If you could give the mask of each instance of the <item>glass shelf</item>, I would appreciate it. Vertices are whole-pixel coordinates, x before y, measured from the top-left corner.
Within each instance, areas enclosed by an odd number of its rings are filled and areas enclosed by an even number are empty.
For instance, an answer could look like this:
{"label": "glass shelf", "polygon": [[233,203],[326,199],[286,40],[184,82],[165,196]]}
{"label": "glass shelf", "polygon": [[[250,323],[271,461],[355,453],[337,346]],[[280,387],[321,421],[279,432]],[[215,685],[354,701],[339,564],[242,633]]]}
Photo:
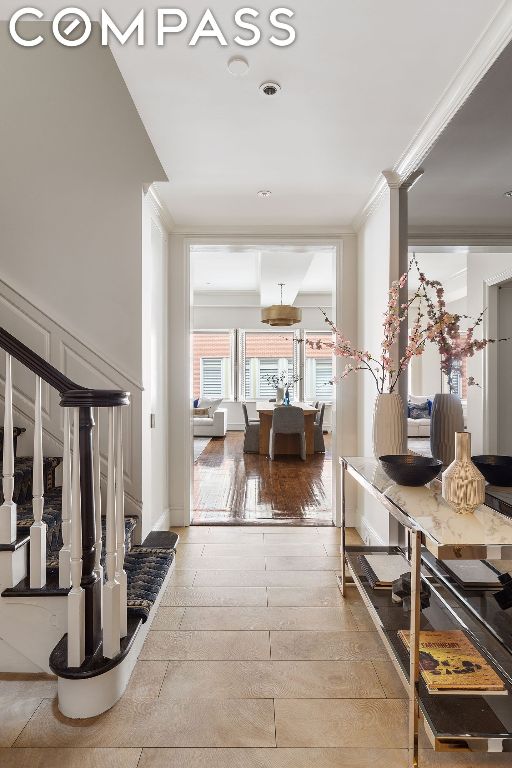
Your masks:
{"label": "glass shelf", "polygon": [[[510,696],[461,695],[431,695],[421,679],[419,685],[419,705],[424,718],[427,732],[434,748],[439,751],[512,751],[512,710]],[[358,556],[373,553],[404,554],[398,547],[347,547],[346,559],[349,570],[405,686],[409,689],[409,654],[398,635],[398,630],[409,628],[410,614],[404,611],[402,606],[392,602],[390,590],[374,590],[369,583],[359,563]],[[476,622],[458,606],[450,604],[450,598],[456,603],[454,596],[441,585],[437,585],[429,577],[432,592],[430,607],[421,611],[421,629],[428,630],[464,629],[481,652],[502,678],[510,695],[512,691],[512,677],[505,671],[512,668],[512,657],[490,634],[480,621]],[[421,577],[426,579],[426,570]],[[496,654],[490,652],[492,647]]]}

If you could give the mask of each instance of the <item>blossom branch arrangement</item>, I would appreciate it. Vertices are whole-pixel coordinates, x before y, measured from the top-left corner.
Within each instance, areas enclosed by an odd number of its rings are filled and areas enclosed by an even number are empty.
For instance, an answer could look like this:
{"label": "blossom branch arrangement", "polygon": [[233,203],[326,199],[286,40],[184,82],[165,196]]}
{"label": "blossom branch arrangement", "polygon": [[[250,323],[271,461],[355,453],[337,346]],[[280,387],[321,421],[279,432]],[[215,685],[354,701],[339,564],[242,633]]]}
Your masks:
{"label": "blossom branch arrangement", "polygon": [[295,384],[300,381],[300,377],[296,375],[292,377],[290,381],[288,381],[288,376],[286,372],[282,372],[279,376],[276,374],[268,374],[264,377],[267,384],[271,385],[277,389],[279,387],[287,389]]}
{"label": "blossom branch arrangement", "polygon": [[[486,310],[485,309],[476,317],[448,312],[446,307],[445,290],[440,281],[434,280],[429,280],[421,270],[415,256],[411,260],[418,272],[420,285],[419,290],[421,301],[425,303],[426,308],[427,324],[425,328],[426,339],[437,346],[441,359],[441,371],[447,377],[450,394],[456,394],[455,371],[465,359],[473,357],[476,353],[485,349],[489,345],[509,339],[474,338],[478,328],[482,325]],[[461,320],[468,320],[473,322],[465,332],[461,331]],[[468,386],[479,386],[473,376],[468,379]]]}
{"label": "blossom branch arrangement", "polygon": [[329,318],[323,309],[321,310],[327,323],[333,334],[333,341],[329,342],[321,340],[306,340],[306,344],[314,349],[330,348],[335,356],[345,358],[347,363],[341,375],[333,379],[331,383],[336,383],[356,371],[369,372],[374,379],[378,393],[382,394],[386,392],[393,393],[402,374],[407,368],[413,358],[423,353],[426,341],[425,331],[422,327],[423,315],[421,302],[419,302],[415,319],[409,332],[407,346],[402,356],[396,362],[393,351],[398,341],[402,324],[407,321],[412,304],[420,297],[418,292],[405,303],[400,303],[400,291],[407,285],[408,271],[398,280],[393,282],[388,294],[388,301],[383,323],[383,338],[380,355],[373,355],[370,351],[358,349]]}

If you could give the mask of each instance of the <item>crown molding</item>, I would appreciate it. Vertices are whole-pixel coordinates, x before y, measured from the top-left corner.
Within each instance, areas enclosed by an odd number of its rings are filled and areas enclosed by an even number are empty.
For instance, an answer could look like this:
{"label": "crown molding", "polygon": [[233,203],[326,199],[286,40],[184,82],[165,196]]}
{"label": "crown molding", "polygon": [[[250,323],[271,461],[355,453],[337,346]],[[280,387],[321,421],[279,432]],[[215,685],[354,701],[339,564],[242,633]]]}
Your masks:
{"label": "crown molding", "polygon": [[391,187],[395,187],[397,176],[402,183],[412,174],[423,161],[445,129],[498,57],[512,39],[512,2],[505,0],[502,4],[458,70],[439,100],[422,125],[395,166],[381,175],[376,182],[369,198],[352,223],[354,231],[358,232],[366,220],[377,207],[386,191]]}
{"label": "crown molding", "polygon": [[410,226],[409,231],[409,241],[411,245],[425,246],[434,245],[457,246],[512,246],[512,227],[497,227],[490,229],[479,227],[448,226],[438,227],[432,226],[418,227]]}
{"label": "crown molding", "polygon": [[351,225],[341,226],[285,226],[281,225],[247,226],[212,226],[178,225],[173,229],[172,234],[189,238],[222,237],[260,238],[264,237],[285,239],[290,238],[296,238],[316,240],[343,238],[356,235]]}
{"label": "crown molding", "polygon": [[161,200],[153,184],[147,189],[147,199],[151,207],[167,233],[170,234],[175,231],[175,223],[166,205]]}

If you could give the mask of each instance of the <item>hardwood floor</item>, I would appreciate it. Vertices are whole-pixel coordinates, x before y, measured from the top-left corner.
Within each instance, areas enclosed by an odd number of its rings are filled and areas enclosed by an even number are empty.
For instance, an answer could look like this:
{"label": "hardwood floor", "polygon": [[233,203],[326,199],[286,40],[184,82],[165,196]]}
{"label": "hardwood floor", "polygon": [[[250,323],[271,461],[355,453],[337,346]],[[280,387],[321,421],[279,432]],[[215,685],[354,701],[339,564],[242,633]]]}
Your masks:
{"label": "hardwood floor", "polygon": [[299,457],[279,456],[273,463],[265,456],[243,453],[243,442],[244,436],[242,432],[228,432],[225,438],[213,438],[194,464],[194,505],[193,524],[217,524],[270,523],[312,525],[332,525],[331,487],[332,465],[330,450],[330,435],[325,435],[326,453],[310,455],[305,463]]}

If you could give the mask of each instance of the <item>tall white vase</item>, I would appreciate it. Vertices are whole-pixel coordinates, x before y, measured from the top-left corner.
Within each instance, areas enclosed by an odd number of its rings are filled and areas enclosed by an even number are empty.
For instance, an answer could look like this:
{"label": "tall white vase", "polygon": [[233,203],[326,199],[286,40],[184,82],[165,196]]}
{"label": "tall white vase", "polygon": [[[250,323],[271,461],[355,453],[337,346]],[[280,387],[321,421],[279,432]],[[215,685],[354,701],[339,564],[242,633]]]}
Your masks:
{"label": "tall white vase", "polygon": [[442,461],[443,465],[448,466],[455,460],[455,433],[464,431],[464,420],[462,406],[459,396],[451,394],[436,394],[434,398],[431,415],[430,436],[431,453],[433,457]]}
{"label": "tall white vase", "polygon": [[399,394],[395,393],[378,394],[375,404],[373,424],[373,444],[374,456],[378,458],[384,455],[404,455],[407,451],[407,438],[405,412],[403,402]]}
{"label": "tall white vase", "polygon": [[466,432],[458,432],[455,437],[455,459],[445,471],[442,476],[442,483],[443,497],[453,506],[457,513],[462,514],[473,513],[478,506],[485,502],[485,480],[483,476],[471,460],[471,435]]}

